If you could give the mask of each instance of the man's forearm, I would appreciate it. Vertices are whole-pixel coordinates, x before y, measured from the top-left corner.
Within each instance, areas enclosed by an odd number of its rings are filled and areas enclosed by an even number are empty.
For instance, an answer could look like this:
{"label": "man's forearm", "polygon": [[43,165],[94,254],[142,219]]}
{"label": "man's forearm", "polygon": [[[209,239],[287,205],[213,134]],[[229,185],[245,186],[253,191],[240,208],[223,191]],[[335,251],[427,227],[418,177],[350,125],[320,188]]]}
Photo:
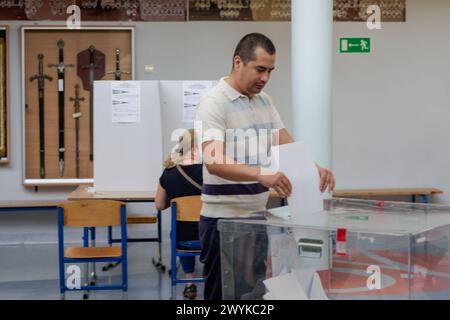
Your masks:
{"label": "man's forearm", "polygon": [[294,142],[294,140],[287,130],[288,129],[284,128],[280,130],[279,130],[277,134],[278,134],[278,144],[280,145],[292,143]]}
{"label": "man's forearm", "polygon": [[[232,163],[235,161],[229,160],[231,159],[224,154],[225,163],[229,164],[211,164],[207,166],[209,173],[216,175],[224,179],[235,181],[259,181],[258,177],[260,172],[260,167],[251,167],[247,165],[236,163]],[[290,143],[294,142],[294,140],[287,130],[288,129],[283,128],[277,132],[278,138],[278,143],[281,145]]]}
{"label": "man's forearm", "polygon": [[239,163],[234,160],[225,153],[225,147],[223,141],[210,141],[202,143],[203,155],[203,161],[209,173],[228,180],[237,181],[257,181],[260,170],[258,167],[251,167],[247,165]]}

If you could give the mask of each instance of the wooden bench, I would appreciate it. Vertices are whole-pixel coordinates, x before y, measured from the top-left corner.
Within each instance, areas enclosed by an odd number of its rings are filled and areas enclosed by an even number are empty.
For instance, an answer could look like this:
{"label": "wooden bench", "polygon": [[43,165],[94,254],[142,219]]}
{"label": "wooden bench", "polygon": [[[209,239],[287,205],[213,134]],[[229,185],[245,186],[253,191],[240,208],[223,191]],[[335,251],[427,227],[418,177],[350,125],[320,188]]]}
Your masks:
{"label": "wooden bench", "polygon": [[0,212],[23,211],[35,211],[56,210],[58,205],[65,200],[20,200],[18,201],[0,201]]}
{"label": "wooden bench", "polygon": [[127,218],[127,224],[152,224],[157,223],[157,218],[156,216],[152,216],[134,215],[128,215]]}
{"label": "wooden bench", "polygon": [[437,194],[441,194],[444,192],[442,190],[435,188],[391,188],[387,189],[347,189],[335,190],[333,193],[333,197],[345,198],[349,198],[378,199],[381,197],[390,196],[407,196],[411,197],[411,202],[416,202],[416,197],[421,196],[424,203],[428,203],[431,195]]}

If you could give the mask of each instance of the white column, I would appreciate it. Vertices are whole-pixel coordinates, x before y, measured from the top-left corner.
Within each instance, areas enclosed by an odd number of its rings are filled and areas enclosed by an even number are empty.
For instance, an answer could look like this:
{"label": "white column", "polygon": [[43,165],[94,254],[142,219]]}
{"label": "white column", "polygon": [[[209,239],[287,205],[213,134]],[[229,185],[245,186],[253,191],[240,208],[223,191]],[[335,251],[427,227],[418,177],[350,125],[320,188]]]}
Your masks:
{"label": "white column", "polygon": [[333,53],[333,0],[292,0],[292,21],[291,25],[292,31],[292,80],[294,137],[296,141],[302,140],[306,142],[310,148],[317,163],[322,166],[331,168],[331,153],[332,149],[331,132],[332,61]]}

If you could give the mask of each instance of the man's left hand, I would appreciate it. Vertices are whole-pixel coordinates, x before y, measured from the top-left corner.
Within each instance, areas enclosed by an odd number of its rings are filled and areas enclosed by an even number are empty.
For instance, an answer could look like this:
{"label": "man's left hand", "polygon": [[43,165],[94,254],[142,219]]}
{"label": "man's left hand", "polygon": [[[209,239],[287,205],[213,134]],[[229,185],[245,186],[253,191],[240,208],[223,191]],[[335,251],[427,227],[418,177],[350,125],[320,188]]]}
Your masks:
{"label": "man's left hand", "polygon": [[331,192],[334,190],[335,185],[335,181],[333,173],[328,169],[324,168],[318,166],[318,170],[320,178],[320,191],[323,192],[328,188],[328,191]]}

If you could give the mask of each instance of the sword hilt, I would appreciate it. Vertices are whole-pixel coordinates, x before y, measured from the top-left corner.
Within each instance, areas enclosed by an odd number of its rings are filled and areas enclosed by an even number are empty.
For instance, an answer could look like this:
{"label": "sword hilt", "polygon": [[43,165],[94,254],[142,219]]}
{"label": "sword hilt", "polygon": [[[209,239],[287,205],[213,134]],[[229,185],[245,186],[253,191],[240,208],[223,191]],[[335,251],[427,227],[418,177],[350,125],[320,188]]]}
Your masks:
{"label": "sword hilt", "polygon": [[[95,64],[95,54],[96,48],[92,45],[88,48],[89,54],[89,64],[81,66],[81,69],[91,69],[89,68],[99,69],[100,67]],[[103,57],[100,59],[103,60]],[[97,60],[99,60],[98,58]]]}
{"label": "sword hilt", "polygon": [[118,73],[123,74],[130,74],[130,72],[126,71],[111,71],[106,73],[107,74],[114,74]]}
{"label": "sword hilt", "polygon": [[77,101],[75,102],[81,101],[85,101],[85,98],[83,97],[79,98],[81,97],[77,97],[73,98],[75,97],[70,97],[69,100],[72,101]]}
{"label": "sword hilt", "polygon": [[75,119],[80,117],[82,115],[79,113],[80,105],[80,101],[85,101],[85,99],[84,97],[80,97],[79,94],[80,85],[76,83],[75,88],[75,97],[70,97],[69,100],[73,102],[74,102],[75,112],[73,115],[73,116]]}
{"label": "sword hilt", "polygon": [[64,42],[61,38],[57,43],[57,45],[59,49],[59,61],[61,61],[57,64],[48,64],[48,67],[54,67],[58,68],[58,72],[64,72],[64,69],[68,67],[74,67],[74,64],[64,64],[64,56],[63,52],[64,46]]}
{"label": "sword hilt", "polygon": [[43,86],[44,81],[47,80],[52,81],[53,79],[52,77],[44,74],[43,69],[43,61],[44,55],[42,54],[38,54],[38,56],[37,56],[39,61],[38,64],[39,73],[36,75],[30,77],[29,80],[32,81],[37,80],[40,82],[40,86]]}
{"label": "sword hilt", "polygon": [[51,81],[54,79],[50,76],[46,75],[33,75],[35,76],[31,76],[29,80],[31,81],[36,80],[40,80],[45,79]]}
{"label": "sword hilt", "polygon": [[[91,65],[85,65],[81,66],[81,69],[90,69],[91,67]],[[100,67],[96,65],[93,65],[93,68],[96,69],[100,69]]]}
{"label": "sword hilt", "polygon": [[58,64],[48,64],[48,67],[57,67],[59,69],[63,68],[62,69],[69,67],[73,67],[76,65],[72,64],[68,64],[60,63]]}
{"label": "sword hilt", "polygon": [[118,70],[115,71],[107,72],[106,75],[113,74],[115,78],[116,81],[121,80],[121,76],[124,74],[130,74],[130,72]]}

